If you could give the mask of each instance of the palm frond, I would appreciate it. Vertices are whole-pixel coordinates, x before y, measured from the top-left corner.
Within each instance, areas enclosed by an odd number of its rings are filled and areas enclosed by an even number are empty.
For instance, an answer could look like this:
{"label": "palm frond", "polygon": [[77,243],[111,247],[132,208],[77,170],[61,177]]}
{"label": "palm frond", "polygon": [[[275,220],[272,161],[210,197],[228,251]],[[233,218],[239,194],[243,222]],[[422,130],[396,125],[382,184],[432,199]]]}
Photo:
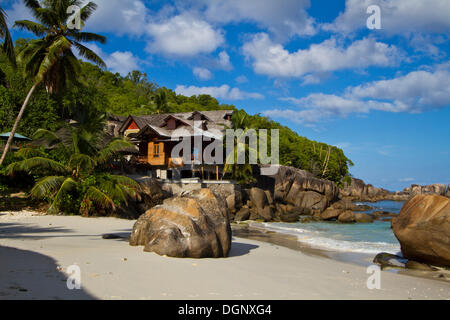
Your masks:
{"label": "palm frond", "polygon": [[71,178],[66,178],[59,189],[55,196],[51,205],[48,211],[49,213],[56,214],[61,204],[64,200],[64,196],[69,192],[76,190],[78,183],[74,180]]}
{"label": "palm frond", "polygon": [[73,168],[77,168],[78,170],[82,169],[82,170],[87,172],[92,170],[95,168],[96,164],[95,160],[89,156],[85,154],[77,153],[79,154],[73,154],[70,159],[69,162],[69,166]]}
{"label": "palm frond", "polygon": [[100,151],[97,157],[97,162],[100,163],[105,163],[118,153],[134,146],[132,143],[122,138],[118,138],[113,140],[106,146],[101,150]]}
{"label": "palm frond", "polygon": [[96,10],[98,6],[94,2],[90,2],[81,8],[80,13],[80,17],[83,22],[86,22],[90,17]]}
{"label": "palm frond", "polygon": [[0,38],[4,38],[4,42],[2,46],[2,47],[4,51],[11,63],[15,68],[16,65],[16,60],[13,42],[8,28],[7,21],[7,15],[5,11],[0,7]]}
{"label": "palm frond", "polygon": [[45,153],[38,149],[34,148],[23,148],[15,152],[15,156],[20,158],[27,159],[35,157],[45,157],[46,155]]}
{"label": "palm frond", "polygon": [[27,159],[17,162],[10,164],[6,169],[6,173],[9,175],[14,174],[12,173],[23,171],[21,172],[37,173],[42,171],[47,170],[51,172],[55,172],[64,174],[68,174],[69,172],[68,168],[56,161],[47,158],[41,157],[35,157],[33,158]]}
{"label": "palm frond", "polygon": [[16,21],[13,27],[16,28],[16,27],[22,30],[26,30],[34,34],[39,37],[45,35],[49,30],[48,28],[38,23],[32,21],[26,20],[18,20],[20,21]]}
{"label": "palm frond", "polygon": [[92,186],[87,189],[85,196],[85,200],[89,200],[103,208],[110,208],[114,210],[115,210],[115,205],[113,199],[112,199],[106,194],[97,188],[93,186]]}
{"label": "palm frond", "polygon": [[36,182],[31,191],[31,195],[36,198],[41,199],[50,196],[50,197],[54,196],[64,182],[66,178],[67,177],[61,176],[50,176],[43,178]]}
{"label": "palm frond", "polygon": [[88,32],[84,32],[72,31],[72,29],[69,33],[69,36],[78,42],[98,42],[102,44],[106,44],[106,37],[98,34]]}
{"label": "palm frond", "polygon": [[73,43],[76,48],[77,48],[80,55],[88,60],[93,62],[99,66],[103,68],[106,68],[106,64],[95,52],[78,42],[74,41]]}

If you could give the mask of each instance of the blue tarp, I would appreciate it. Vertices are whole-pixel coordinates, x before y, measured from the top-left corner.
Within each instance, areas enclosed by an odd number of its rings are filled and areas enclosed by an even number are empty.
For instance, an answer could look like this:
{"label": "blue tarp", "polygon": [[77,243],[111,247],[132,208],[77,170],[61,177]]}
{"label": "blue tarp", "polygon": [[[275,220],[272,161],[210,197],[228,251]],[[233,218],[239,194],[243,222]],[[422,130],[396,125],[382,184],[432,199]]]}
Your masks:
{"label": "blue tarp", "polygon": [[[24,136],[17,133],[14,136],[14,140],[31,141],[33,140],[29,138]],[[5,139],[5,140],[9,138],[11,134],[11,132],[6,132],[8,133],[4,133],[0,134],[0,139]]]}

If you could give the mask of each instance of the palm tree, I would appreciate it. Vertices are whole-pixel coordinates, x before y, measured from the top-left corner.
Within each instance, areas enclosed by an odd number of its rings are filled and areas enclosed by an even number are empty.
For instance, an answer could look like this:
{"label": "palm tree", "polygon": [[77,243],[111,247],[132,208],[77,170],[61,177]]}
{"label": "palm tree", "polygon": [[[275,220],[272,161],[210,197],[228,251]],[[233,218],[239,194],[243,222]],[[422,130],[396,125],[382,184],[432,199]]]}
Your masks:
{"label": "palm tree", "polygon": [[10,61],[13,65],[14,66],[16,65],[16,61],[14,48],[11,36],[8,28],[7,21],[7,15],[5,11],[0,7],[0,38],[4,39],[4,44],[3,42],[2,48],[5,53]]}
{"label": "palm tree", "polygon": [[47,148],[54,150],[59,156],[59,160],[52,159],[48,154],[38,149],[24,148],[15,153],[15,156],[24,159],[9,165],[6,169],[7,174],[12,175],[17,172],[25,172],[41,177],[31,190],[31,195],[38,199],[51,199],[49,213],[54,214],[64,209],[66,201],[73,198],[79,199],[79,213],[87,217],[93,210],[104,211],[108,209],[115,211],[118,205],[127,204],[129,199],[136,199],[138,195],[138,184],[133,180],[125,176],[109,174],[105,169],[106,165],[117,156],[119,152],[134,145],[122,138],[115,138],[105,144],[101,116],[83,116],[84,112],[80,112],[80,116],[74,121],[54,133],[40,128],[33,137],[46,143]]}
{"label": "palm tree", "polygon": [[166,94],[164,90],[160,90],[156,93],[155,93],[152,99],[155,105],[156,109],[156,113],[160,114],[163,113],[168,113],[169,111],[169,107]]}
{"label": "palm tree", "polygon": [[224,178],[227,173],[230,173],[232,178],[233,179],[240,183],[245,184],[249,183],[254,181],[252,164],[248,163],[242,164],[238,164],[238,154],[239,150],[244,150],[246,159],[250,158],[250,153],[258,152],[248,143],[247,143],[245,138],[249,130],[248,125],[247,116],[243,109],[234,113],[232,119],[232,127],[234,130],[243,129],[239,136],[235,136],[233,141],[234,147],[233,151],[226,156],[222,179]]}
{"label": "palm tree", "polygon": [[[13,139],[21,119],[33,93],[37,86],[42,83],[50,95],[64,88],[68,81],[76,82],[76,77],[80,70],[79,62],[72,51],[73,46],[78,50],[79,55],[93,62],[102,67],[107,67],[102,59],[94,52],[80,42],[95,42],[106,43],[106,37],[97,34],[69,28],[66,23],[70,16],[67,12],[68,7],[73,6],[81,7],[83,1],[77,0],[49,0],[45,1],[31,0],[24,0],[25,5],[30,9],[37,22],[26,20],[16,21],[14,26],[31,32],[40,38],[29,42],[18,55],[18,61],[24,63],[24,76],[33,78],[33,84],[20,110],[0,160],[0,166],[2,165]],[[81,8],[79,16],[83,27],[89,17],[93,14],[97,7],[96,3],[90,2]]]}

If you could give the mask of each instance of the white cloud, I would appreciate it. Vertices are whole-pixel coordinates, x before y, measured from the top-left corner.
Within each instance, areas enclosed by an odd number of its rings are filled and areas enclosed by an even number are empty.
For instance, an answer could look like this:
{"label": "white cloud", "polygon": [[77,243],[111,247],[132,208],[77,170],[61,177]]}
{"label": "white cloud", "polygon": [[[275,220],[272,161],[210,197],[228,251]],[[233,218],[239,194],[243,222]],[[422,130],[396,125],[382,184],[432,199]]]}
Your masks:
{"label": "white cloud", "polygon": [[208,80],[212,78],[212,74],[208,69],[199,67],[195,67],[193,70],[193,74],[198,78],[201,80]]}
{"label": "white cloud", "polygon": [[219,65],[222,69],[227,70],[229,70],[233,68],[231,62],[230,63],[230,58],[227,52],[225,51],[223,51],[219,53]]}
{"label": "white cloud", "polygon": [[232,88],[226,84],[219,87],[212,86],[210,87],[202,87],[178,85],[175,90],[176,93],[188,96],[198,95],[203,94],[207,94],[220,99],[233,100],[256,99],[264,99],[264,96],[258,93],[246,92],[241,90],[237,88]]}
{"label": "white cloud", "polygon": [[366,38],[354,42],[345,48],[337,43],[336,39],[332,38],[324,41],[318,44],[311,44],[309,48],[291,53],[281,45],[273,42],[266,33],[261,33],[253,36],[251,40],[243,45],[243,53],[251,62],[255,72],[273,77],[301,77],[309,73],[322,73],[332,71],[347,69],[365,68],[371,66],[389,66],[393,65],[397,62],[400,55],[399,51],[395,46],[375,41],[373,38]]}
{"label": "white cloud", "polygon": [[402,76],[393,79],[376,81],[354,87],[350,87],[341,95],[314,93],[302,98],[284,98],[279,100],[292,102],[298,109],[283,110],[279,108],[266,111],[266,115],[278,118],[283,118],[301,123],[315,123],[337,117],[345,117],[351,114],[366,114],[374,110],[388,112],[403,112],[414,113],[449,107],[450,103],[450,69],[448,65],[440,65],[431,70],[424,70],[414,71]]}
{"label": "white cloud", "polygon": [[127,51],[123,52],[119,51],[116,51],[110,54],[104,52],[98,45],[94,44],[86,44],[86,48],[87,47],[99,55],[106,64],[108,69],[114,73],[119,73],[123,76],[125,76],[131,71],[139,69],[140,61],[137,57],[134,56],[132,52]]}
{"label": "white cloud", "polygon": [[127,75],[131,71],[139,69],[139,61],[133,54],[133,53],[128,51],[124,52],[117,51],[106,57],[105,62],[111,71],[120,73],[123,76]]}
{"label": "white cloud", "polygon": [[11,4],[11,8],[7,10],[6,11],[8,17],[7,18],[7,22],[9,27],[12,28],[13,25],[16,20],[33,20],[34,18],[31,14],[29,10],[21,0],[16,0]]}
{"label": "white cloud", "polygon": [[224,41],[224,37],[221,31],[214,29],[210,24],[203,20],[197,18],[192,15],[186,13],[181,15],[175,16],[161,22],[155,23],[150,23],[147,27],[147,33],[154,39],[147,46],[148,52],[157,52],[169,55],[180,56],[194,56],[201,53],[210,53],[216,50]]}
{"label": "white cloud", "polygon": [[376,81],[349,89],[347,94],[359,99],[372,99],[392,101],[392,111],[422,112],[431,109],[436,109],[446,107],[450,105],[450,74],[449,69],[445,68],[432,71],[421,70],[412,72],[404,76],[389,80]]}
{"label": "white cloud", "polygon": [[248,82],[248,78],[244,75],[240,75],[242,76],[238,76],[235,80],[238,84],[246,83]]}
{"label": "white cloud", "polygon": [[366,12],[369,5],[379,5],[381,9],[382,30],[390,34],[397,34],[423,32],[447,33],[450,28],[450,1],[446,0],[347,0],[344,12],[340,14],[332,24],[327,24],[323,25],[323,29],[337,32],[348,33],[362,28],[366,28],[366,21],[369,16]]}
{"label": "white cloud", "polygon": [[147,21],[148,10],[143,1],[137,0],[94,0],[98,7],[94,14],[90,17],[86,25],[86,29],[97,32],[112,32],[118,35],[123,35],[127,34],[134,35],[143,35]]}
{"label": "white cloud", "polygon": [[201,0],[206,6],[205,15],[209,21],[222,23],[243,22],[250,22],[255,23],[262,28],[268,29],[277,39],[286,39],[294,35],[311,35],[315,34],[314,19],[308,15],[307,10],[310,6],[310,0],[283,0],[281,4],[279,0],[205,0]]}

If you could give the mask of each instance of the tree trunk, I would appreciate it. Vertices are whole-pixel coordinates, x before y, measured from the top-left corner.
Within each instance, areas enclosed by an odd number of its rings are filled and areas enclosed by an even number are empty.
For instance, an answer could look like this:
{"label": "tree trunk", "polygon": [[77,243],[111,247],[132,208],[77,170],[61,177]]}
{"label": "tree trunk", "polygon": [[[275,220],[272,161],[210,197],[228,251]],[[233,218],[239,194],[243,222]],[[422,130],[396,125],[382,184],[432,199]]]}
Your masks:
{"label": "tree trunk", "polygon": [[35,83],[30,90],[21,108],[17,117],[10,135],[6,144],[4,148],[2,156],[0,160],[0,166],[2,165],[8,152],[14,138],[17,129],[21,119],[32,95],[34,91],[37,86],[37,83]]}

